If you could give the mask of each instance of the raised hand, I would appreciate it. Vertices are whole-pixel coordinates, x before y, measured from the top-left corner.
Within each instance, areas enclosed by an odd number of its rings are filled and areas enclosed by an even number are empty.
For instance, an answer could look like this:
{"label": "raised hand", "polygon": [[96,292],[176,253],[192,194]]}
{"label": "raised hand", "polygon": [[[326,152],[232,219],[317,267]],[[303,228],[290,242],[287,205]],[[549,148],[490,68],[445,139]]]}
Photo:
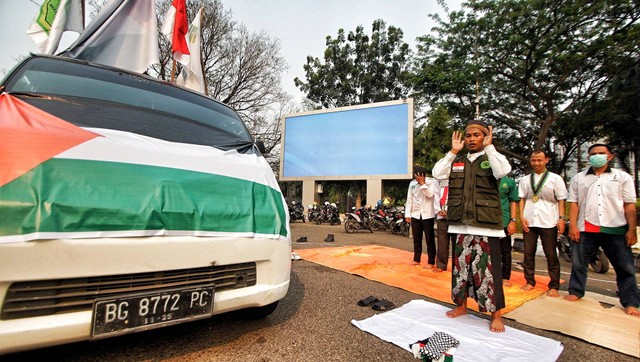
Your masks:
{"label": "raised hand", "polygon": [[454,131],[452,135],[452,146],[451,153],[456,154],[462,150],[464,146],[465,143],[463,139],[463,132],[455,131]]}
{"label": "raised hand", "polygon": [[484,137],[483,143],[484,147],[491,145],[493,140],[493,126],[489,125],[488,128],[489,130],[489,134]]}

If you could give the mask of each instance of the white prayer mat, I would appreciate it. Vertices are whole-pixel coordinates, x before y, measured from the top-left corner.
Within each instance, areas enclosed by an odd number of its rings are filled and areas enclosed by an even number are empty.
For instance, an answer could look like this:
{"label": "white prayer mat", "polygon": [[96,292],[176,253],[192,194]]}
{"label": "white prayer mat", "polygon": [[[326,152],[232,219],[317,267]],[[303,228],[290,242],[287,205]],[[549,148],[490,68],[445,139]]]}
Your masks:
{"label": "white prayer mat", "polygon": [[457,339],[461,343],[453,356],[455,362],[468,361],[479,362],[508,361],[527,362],[556,361],[563,350],[563,345],[559,342],[554,340],[518,330],[507,326],[504,333],[494,333],[489,330],[489,320],[468,314],[454,318],[449,318],[444,314],[452,308],[421,300],[413,300],[398,308],[384,312],[360,321],[352,320],[352,324],[364,331],[372,334],[383,340],[390,342],[406,350],[411,353],[409,345],[419,340],[431,337],[436,332],[443,332]]}

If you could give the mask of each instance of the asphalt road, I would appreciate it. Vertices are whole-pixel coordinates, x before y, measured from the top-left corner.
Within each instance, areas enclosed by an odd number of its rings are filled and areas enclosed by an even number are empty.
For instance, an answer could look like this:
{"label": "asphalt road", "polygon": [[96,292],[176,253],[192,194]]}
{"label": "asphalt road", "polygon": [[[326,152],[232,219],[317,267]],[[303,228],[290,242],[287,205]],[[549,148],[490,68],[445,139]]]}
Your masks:
{"label": "asphalt road", "polygon": [[[13,361],[39,360],[56,361],[354,361],[416,361],[411,354],[402,349],[358,329],[349,323],[352,319],[361,320],[380,312],[356,305],[358,300],[371,294],[390,300],[399,306],[415,299],[425,299],[431,302],[443,304],[420,295],[305,261],[293,261],[290,290],[273,314],[261,320],[246,320],[240,311],[181,325],[91,342],[82,342],[2,356],[0,360]],[[293,243],[294,249],[368,244],[372,243],[410,250],[413,246],[408,238],[380,232],[375,233],[346,234],[342,226],[316,225],[297,223],[292,225],[292,241],[307,235],[308,243]],[[537,329],[506,319],[505,325],[559,341],[565,346],[558,361],[638,361],[638,359],[561,334]],[[615,285],[606,281],[614,276],[611,271],[604,275],[596,274],[597,278],[605,281],[600,288],[607,293],[615,293]],[[327,243],[323,240],[329,232],[335,234],[336,243]],[[546,269],[546,264],[543,258],[538,258],[537,269]],[[521,259],[521,253],[514,252],[514,263]],[[568,264],[561,260],[563,270],[567,271]],[[596,285],[590,279],[589,287]]]}

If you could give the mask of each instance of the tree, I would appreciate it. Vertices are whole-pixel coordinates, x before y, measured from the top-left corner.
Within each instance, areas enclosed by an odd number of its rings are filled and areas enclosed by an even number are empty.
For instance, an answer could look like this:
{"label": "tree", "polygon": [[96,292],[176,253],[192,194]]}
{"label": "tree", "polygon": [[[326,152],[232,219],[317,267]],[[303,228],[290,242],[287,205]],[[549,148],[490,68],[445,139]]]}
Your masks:
{"label": "tree", "polygon": [[[287,66],[280,52],[280,46],[278,41],[269,37],[264,33],[251,33],[244,26],[232,20],[231,11],[225,11],[220,0],[188,0],[187,5],[187,15],[190,23],[199,9],[203,8],[201,49],[204,74],[209,96],[228,105],[239,113],[253,136],[264,141],[267,151],[265,156],[277,173],[278,156],[270,153],[278,150],[280,140],[279,113],[284,109],[292,109],[290,97],[283,91],[280,81],[281,75]],[[160,32],[164,17],[171,4],[171,0],[156,0],[159,39],[159,64],[152,65],[148,70],[149,74],[165,81],[170,81],[173,64],[170,48],[170,40]],[[87,0],[92,19],[105,4],[107,0]],[[180,65],[176,64],[176,73],[180,71]]]}
{"label": "tree", "polygon": [[451,148],[451,139],[452,135],[451,118],[447,110],[444,106],[439,106],[428,113],[428,122],[418,126],[414,129],[414,163],[422,166],[429,170],[432,169],[436,162],[446,154]]}
{"label": "tree", "polygon": [[301,91],[306,93],[307,98],[321,107],[328,108],[345,106],[406,98],[409,91],[407,85],[410,50],[408,45],[403,40],[402,29],[391,26],[387,29],[385,22],[379,19],[373,22],[371,36],[365,35],[363,26],[358,26],[354,32],[345,33],[344,29],[339,29],[336,39],[326,36],[326,47],[323,64],[320,59],[308,56],[304,69],[306,73],[306,83],[295,77],[294,82]]}
{"label": "tree", "polygon": [[448,23],[433,15],[438,24],[435,35],[421,37],[415,72],[414,86],[418,97],[430,100],[431,104],[444,104],[459,122],[473,117],[477,95],[483,117],[496,126],[496,138],[502,142],[502,151],[517,161],[515,165],[521,169],[526,165],[526,158],[531,151],[544,149],[553,153],[560,147],[561,151],[550,168],[562,169],[580,144],[596,139],[600,135],[587,132],[593,121],[588,115],[593,104],[603,99],[614,78],[637,64],[640,47],[639,27],[640,9],[634,0],[615,0],[603,2],[579,0],[478,0],[463,4],[463,10],[449,13]]}
{"label": "tree", "polygon": [[[277,151],[280,140],[280,132],[279,121],[283,111],[292,111],[291,99],[283,90],[280,80],[282,72],[288,67],[281,54],[279,40],[270,38],[265,32],[253,33],[247,30],[245,26],[234,21],[230,11],[225,10],[220,0],[188,0],[187,5],[187,16],[190,23],[200,8],[203,7],[201,48],[203,68],[208,92],[208,96],[228,105],[240,114],[252,135],[264,141],[267,151],[266,156],[273,168],[277,166],[277,155],[269,155],[273,151]],[[170,40],[160,32],[164,17],[171,4],[171,0],[156,0],[159,36],[160,62],[149,69],[150,74],[166,81],[170,81],[173,65],[170,48]],[[107,0],[89,0],[92,18],[104,5]],[[178,63],[176,73],[181,69]]]}

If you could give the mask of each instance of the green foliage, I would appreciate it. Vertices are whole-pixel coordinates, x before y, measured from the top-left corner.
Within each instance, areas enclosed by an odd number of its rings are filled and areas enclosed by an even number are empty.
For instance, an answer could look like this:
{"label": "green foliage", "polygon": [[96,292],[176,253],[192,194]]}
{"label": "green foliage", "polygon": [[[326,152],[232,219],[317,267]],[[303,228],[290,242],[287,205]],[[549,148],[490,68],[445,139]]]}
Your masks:
{"label": "green foliage", "polygon": [[390,196],[392,200],[392,206],[403,206],[406,202],[407,190],[410,180],[385,180],[383,184],[384,194]]}
{"label": "green foliage", "polygon": [[306,93],[307,98],[321,107],[328,108],[407,98],[408,61],[410,53],[409,46],[403,40],[402,29],[391,26],[387,29],[385,22],[379,19],[373,22],[371,36],[365,34],[362,25],[347,34],[340,28],[335,39],[328,35],[326,39],[327,48],[324,53],[324,63],[319,59],[308,56],[304,69],[306,73],[306,82],[295,77],[294,82],[301,91]]}
{"label": "green foliage", "polygon": [[[637,64],[640,52],[639,30],[640,8],[634,0],[591,1],[587,0],[477,0],[465,3],[462,10],[449,13],[447,22],[435,17],[438,22],[435,35],[420,38],[413,79],[416,96],[428,100],[432,106],[444,105],[455,119],[464,120],[473,117],[477,93],[483,118],[495,126],[496,141],[506,155],[515,160],[522,173],[526,163],[526,157],[534,149],[545,149],[555,157],[551,169],[562,170],[579,145],[605,136],[605,130],[594,126],[594,106],[606,98],[607,92],[616,76],[627,72]],[[480,86],[476,94],[476,80]]]}
{"label": "green foliage", "polygon": [[419,126],[414,131],[414,164],[420,165],[430,171],[438,160],[444,156],[451,149],[451,140],[453,129],[452,119],[448,112],[444,106],[439,106],[429,113],[427,123]]}

